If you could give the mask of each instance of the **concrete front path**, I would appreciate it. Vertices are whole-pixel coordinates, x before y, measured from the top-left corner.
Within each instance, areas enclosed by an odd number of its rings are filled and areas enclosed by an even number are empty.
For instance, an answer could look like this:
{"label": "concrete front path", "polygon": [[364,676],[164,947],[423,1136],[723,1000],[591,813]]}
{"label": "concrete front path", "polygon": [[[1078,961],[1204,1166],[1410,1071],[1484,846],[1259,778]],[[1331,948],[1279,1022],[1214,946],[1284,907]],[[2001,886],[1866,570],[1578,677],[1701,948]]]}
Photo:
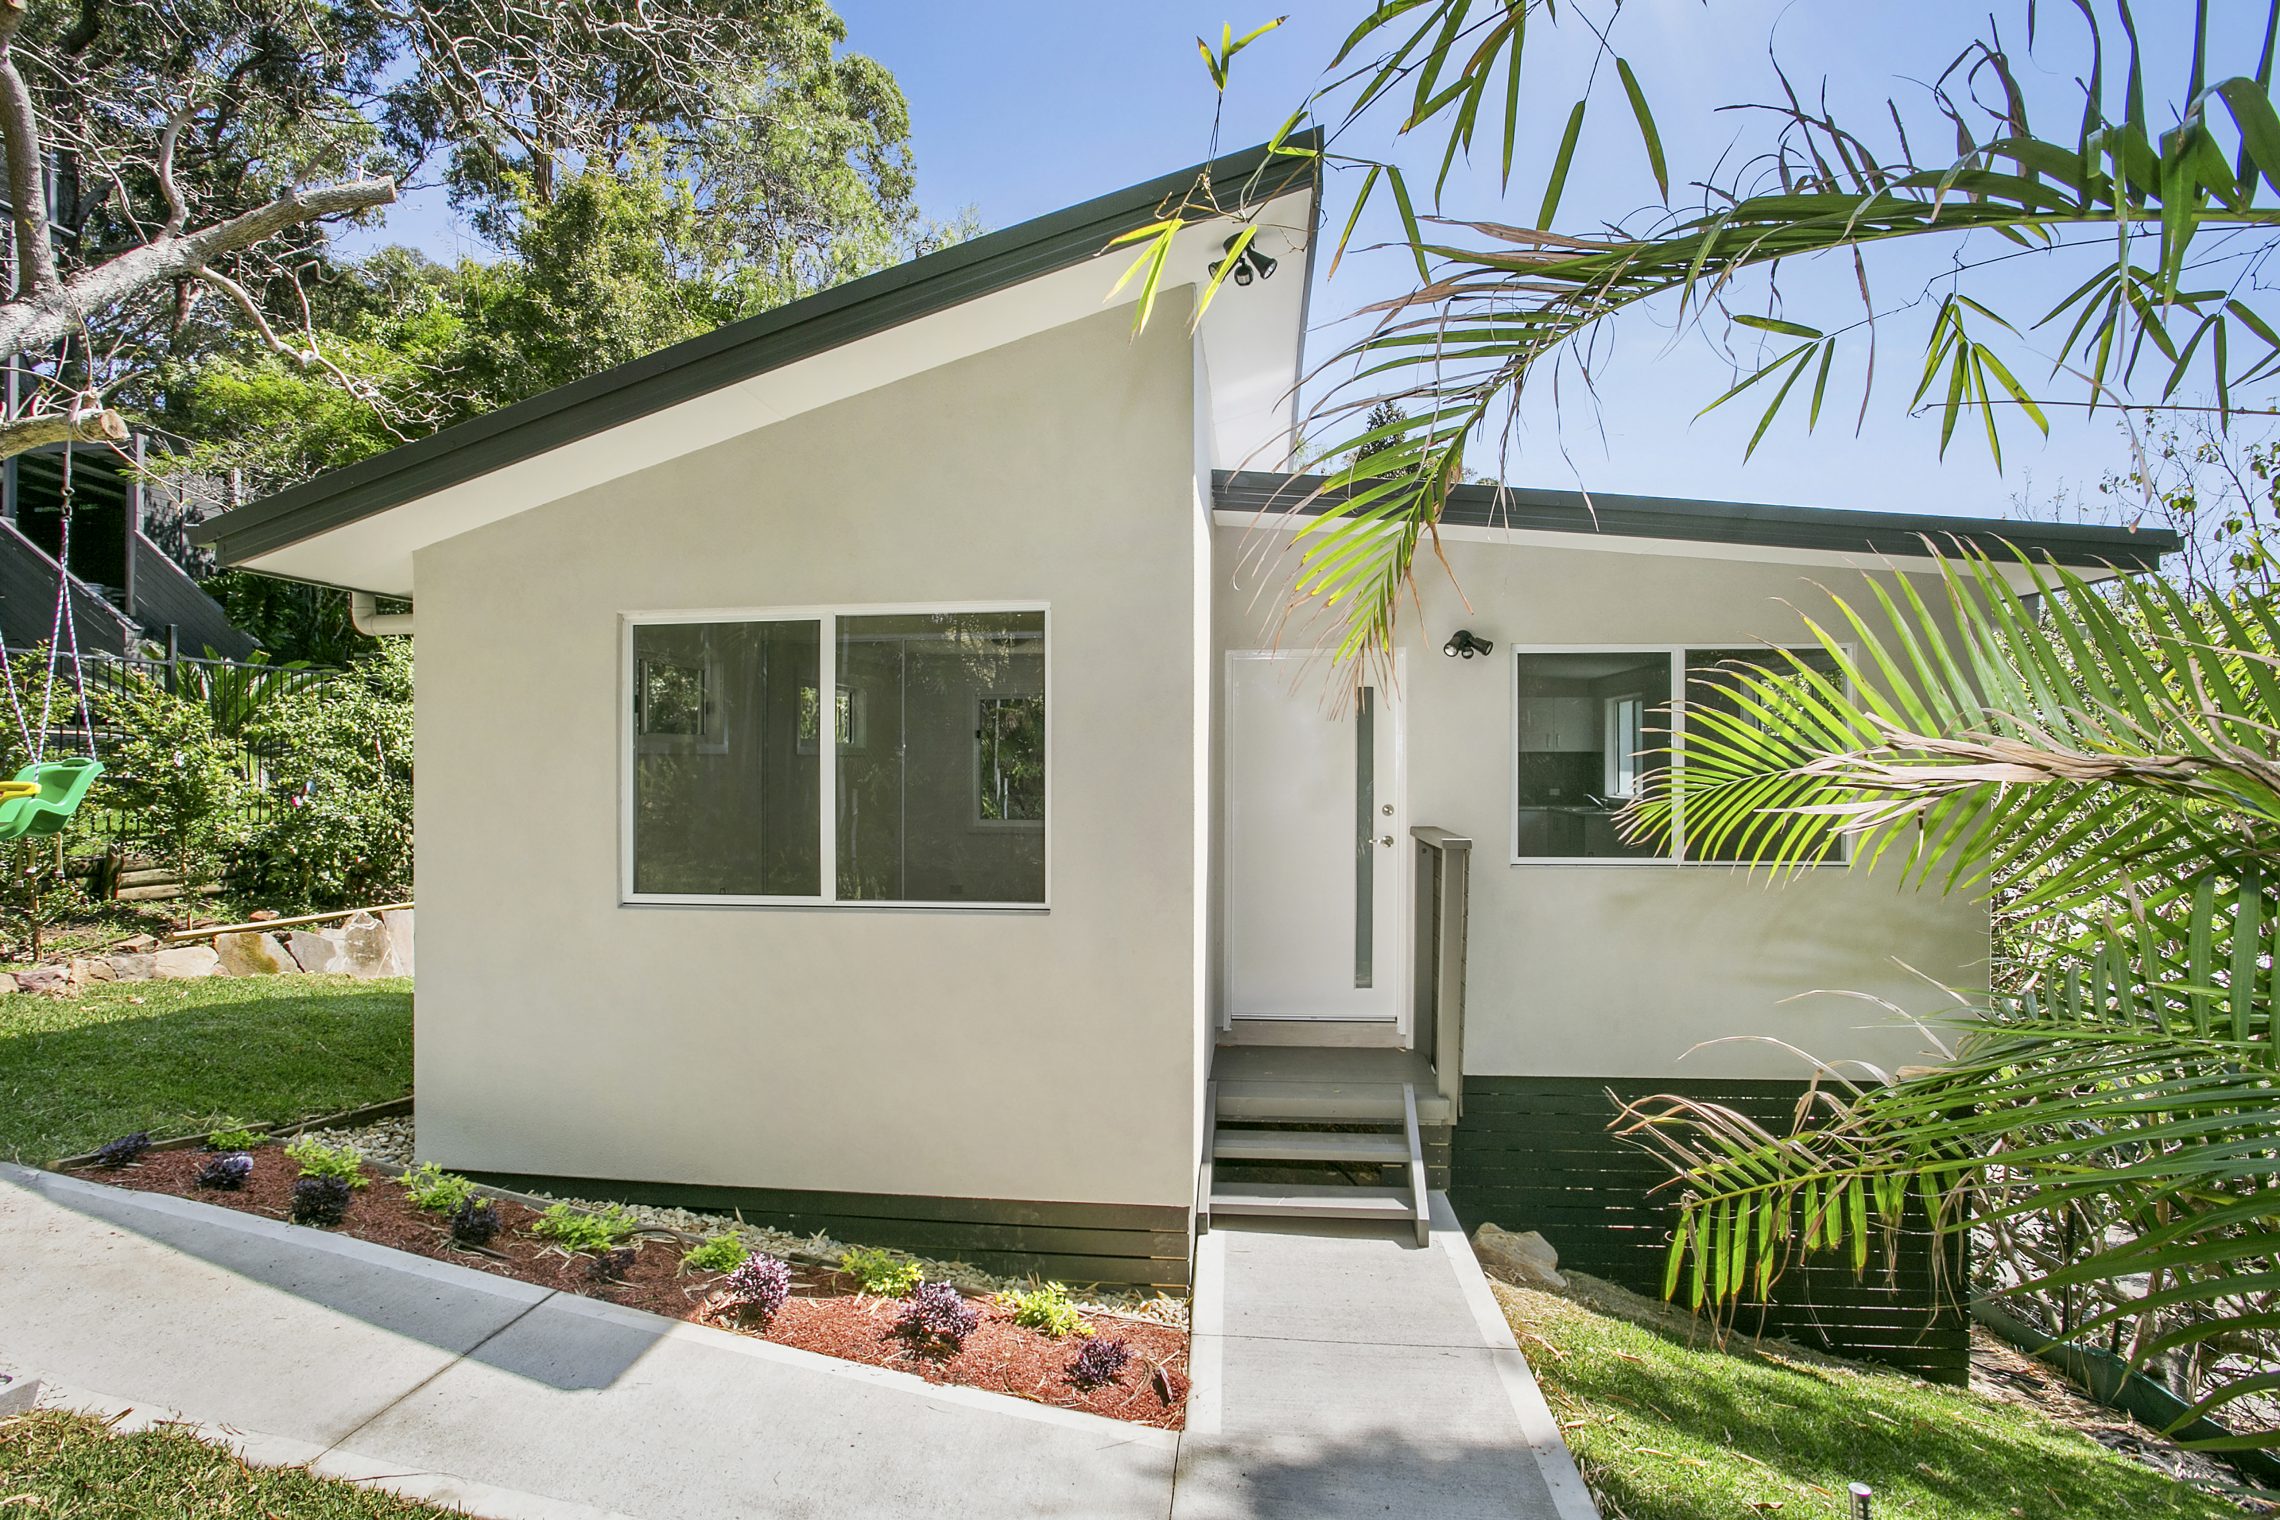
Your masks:
{"label": "concrete front path", "polygon": [[1173,1520],[1326,1520],[1389,1515],[1458,1520],[1597,1520],[1597,1512],[1445,1196],[1434,1194],[1431,1245],[1418,1249],[1408,1232],[1374,1224],[1217,1223],[1199,1242],[1192,1355],[1197,1381],[1180,1450]]}
{"label": "concrete front path", "polygon": [[184,1418],[262,1462],[297,1463],[508,1520],[719,1517],[1323,1517],[1366,1514],[1583,1520],[1593,1514],[1461,1236],[1445,1216],[1425,1251],[1387,1239],[1217,1230],[1203,1240],[1193,1430],[1184,1438],[840,1362],[205,1205],[0,1165],[0,1369],[40,1375],[64,1404],[139,1419]]}

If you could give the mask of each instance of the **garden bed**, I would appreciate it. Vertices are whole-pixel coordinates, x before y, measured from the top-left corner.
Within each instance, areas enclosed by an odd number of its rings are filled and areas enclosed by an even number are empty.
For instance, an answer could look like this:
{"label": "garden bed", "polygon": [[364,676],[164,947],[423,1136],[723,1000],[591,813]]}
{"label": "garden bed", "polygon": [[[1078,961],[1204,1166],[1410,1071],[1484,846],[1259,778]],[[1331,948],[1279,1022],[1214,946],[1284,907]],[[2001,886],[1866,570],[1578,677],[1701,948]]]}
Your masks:
{"label": "garden bed", "polygon": [[[896,1330],[902,1300],[863,1293],[852,1276],[812,1264],[790,1263],[791,1296],[764,1325],[749,1322],[722,1302],[724,1274],[686,1269],[681,1261],[690,1241],[642,1236],[607,1256],[569,1253],[531,1233],[540,1213],[508,1199],[496,1202],[503,1227],[491,1246],[475,1250],[454,1241],[442,1217],[419,1209],[391,1174],[365,1164],[367,1185],[357,1190],[336,1233],[558,1290],[756,1337],[786,1346],[917,1375],[931,1382],[968,1387],[1161,1428],[1180,1427],[1188,1388],[1186,1334],[1152,1319],[1090,1313],[1097,1340],[1123,1340],[1131,1358],[1119,1377],[1098,1387],[1082,1388],[1069,1379],[1070,1364],[1088,1340],[1074,1334],[1057,1339],[1015,1322],[1012,1309],[987,1298],[969,1298],[979,1321],[958,1347],[919,1348]],[[252,1172],[238,1191],[199,1187],[196,1179],[212,1153],[193,1149],[147,1152],[126,1167],[74,1169],[76,1175],[138,1191],[164,1193],[280,1220],[288,1218],[301,1168],[273,1144],[251,1150]]]}

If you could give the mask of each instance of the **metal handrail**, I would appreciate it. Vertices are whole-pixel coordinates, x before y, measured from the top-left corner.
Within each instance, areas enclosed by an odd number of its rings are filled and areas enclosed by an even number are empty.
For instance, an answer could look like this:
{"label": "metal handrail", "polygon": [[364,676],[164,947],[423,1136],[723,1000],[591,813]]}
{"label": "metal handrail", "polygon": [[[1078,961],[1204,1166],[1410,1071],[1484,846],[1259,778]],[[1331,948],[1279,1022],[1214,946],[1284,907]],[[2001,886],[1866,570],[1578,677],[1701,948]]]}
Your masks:
{"label": "metal handrail", "polygon": [[1430,1051],[1438,1092],[1449,1103],[1452,1119],[1461,1116],[1466,944],[1468,925],[1470,838],[1434,826],[1415,826],[1409,830],[1417,848],[1415,954],[1415,1028],[1431,1031]]}

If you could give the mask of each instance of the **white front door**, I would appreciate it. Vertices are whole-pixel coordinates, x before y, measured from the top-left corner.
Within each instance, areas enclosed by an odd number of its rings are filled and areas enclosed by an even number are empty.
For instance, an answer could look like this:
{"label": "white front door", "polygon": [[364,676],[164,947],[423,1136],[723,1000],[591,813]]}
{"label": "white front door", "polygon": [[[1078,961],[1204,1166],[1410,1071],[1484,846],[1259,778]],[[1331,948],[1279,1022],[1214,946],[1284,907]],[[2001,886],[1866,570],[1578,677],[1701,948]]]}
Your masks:
{"label": "white front door", "polygon": [[1229,654],[1226,689],[1228,719],[1225,1009],[1229,1017],[1399,1022],[1408,1001],[1408,937],[1403,931],[1409,849],[1406,832],[1401,711],[1397,694],[1367,675],[1353,691],[1333,691],[1325,655],[1237,651]]}

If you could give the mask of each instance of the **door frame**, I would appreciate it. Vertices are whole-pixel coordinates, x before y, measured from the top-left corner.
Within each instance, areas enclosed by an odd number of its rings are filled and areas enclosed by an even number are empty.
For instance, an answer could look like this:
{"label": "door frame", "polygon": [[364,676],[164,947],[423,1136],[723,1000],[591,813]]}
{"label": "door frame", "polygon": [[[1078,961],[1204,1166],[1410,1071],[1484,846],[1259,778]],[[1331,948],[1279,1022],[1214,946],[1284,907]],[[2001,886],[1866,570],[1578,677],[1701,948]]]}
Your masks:
{"label": "door frame", "polygon": [[[1305,650],[1231,649],[1223,651],[1219,682],[1217,760],[1220,796],[1214,809],[1220,836],[1214,855],[1221,885],[1216,908],[1218,963],[1213,981],[1217,1010],[1214,1026],[1224,1042],[1337,1046],[1366,1045],[1407,1049],[1412,1045],[1416,1002],[1413,969],[1415,852],[1409,839],[1406,650],[1395,650],[1391,683],[1380,683],[1381,699],[1390,684],[1395,712],[1391,790],[1400,826],[1392,850],[1394,879],[1384,888],[1395,895],[1390,905],[1396,930],[1390,956],[1375,952],[1372,959],[1389,974],[1396,994],[1392,1020],[1349,1018],[1236,1017],[1230,997],[1234,952],[1235,827],[1234,672],[1239,661],[1263,661],[1328,664],[1335,658],[1332,649]],[[1254,1038],[1225,1040],[1239,1031],[1248,1031]]]}

